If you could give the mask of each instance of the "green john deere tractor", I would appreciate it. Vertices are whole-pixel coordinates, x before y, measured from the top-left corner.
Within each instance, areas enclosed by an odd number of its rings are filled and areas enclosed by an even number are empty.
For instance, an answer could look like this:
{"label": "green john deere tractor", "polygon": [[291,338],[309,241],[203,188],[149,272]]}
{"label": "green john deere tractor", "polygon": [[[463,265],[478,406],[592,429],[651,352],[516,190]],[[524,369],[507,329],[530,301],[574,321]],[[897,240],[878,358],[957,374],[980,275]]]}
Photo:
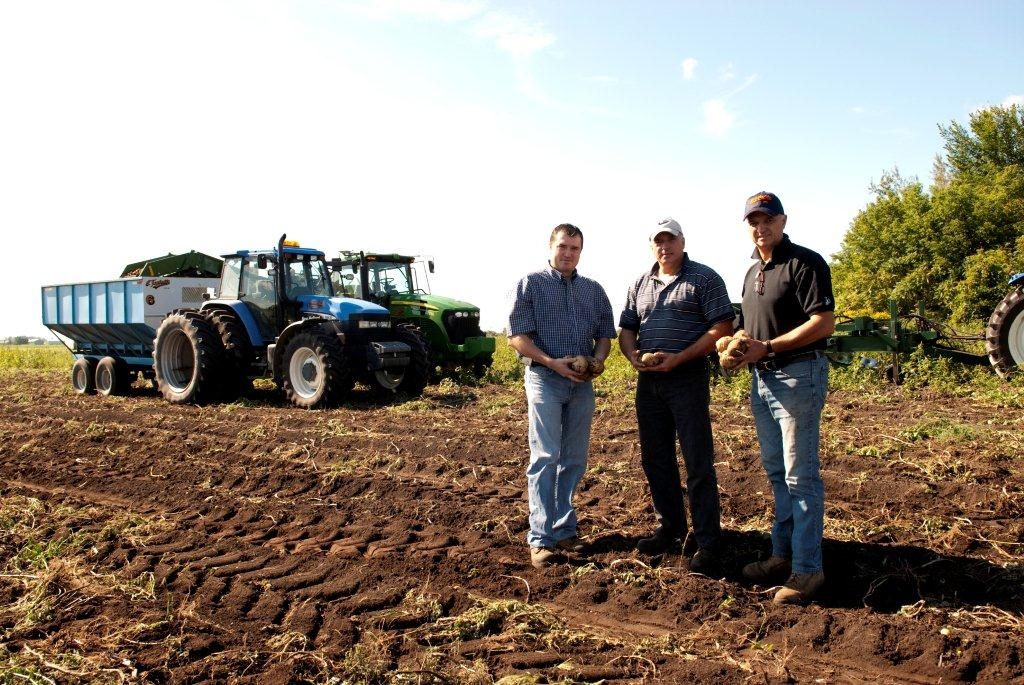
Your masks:
{"label": "green john deere tractor", "polygon": [[342,251],[339,258],[331,259],[332,278],[336,293],[378,303],[388,308],[395,323],[407,322],[416,325],[428,340],[434,380],[443,372],[461,368],[469,370],[477,377],[482,377],[493,362],[495,339],[484,334],[480,327],[480,310],[476,305],[430,293],[428,273],[434,273],[433,260],[404,255]]}

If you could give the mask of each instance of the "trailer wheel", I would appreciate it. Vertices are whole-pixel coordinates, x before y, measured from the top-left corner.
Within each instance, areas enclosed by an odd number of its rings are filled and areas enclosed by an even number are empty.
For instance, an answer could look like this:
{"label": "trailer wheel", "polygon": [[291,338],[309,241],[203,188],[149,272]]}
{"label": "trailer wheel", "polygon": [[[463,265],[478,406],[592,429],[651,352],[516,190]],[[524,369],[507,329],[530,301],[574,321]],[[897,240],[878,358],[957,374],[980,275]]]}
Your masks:
{"label": "trailer wheel", "polygon": [[71,374],[71,380],[74,391],[78,394],[95,394],[95,376],[96,360],[86,357],[80,357],[73,363]]}
{"label": "trailer wheel", "polygon": [[225,353],[224,364],[222,368],[222,400],[229,402],[250,395],[253,389],[252,380],[249,376],[249,369],[254,353],[247,333],[238,316],[233,312],[222,310],[216,310],[205,314],[219,336]]}
{"label": "trailer wheel", "polygon": [[343,345],[335,336],[316,328],[297,332],[287,344],[284,356],[282,387],[286,397],[296,407],[313,408],[338,402],[352,386],[350,371],[346,363]]}
{"label": "trailer wheel", "polygon": [[164,318],[157,330],[154,345],[154,370],[158,389],[168,402],[203,404],[214,399],[218,390],[218,373],[223,363],[223,349],[219,338],[210,323],[196,310],[177,310]]}
{"label": "trailer wheel", "polygon": [[129,371],[124,361],[110,356],[104,356],[97,364],[95,370],[95,388],[98,393],[105,396],[125,395],[130,384]]}
{"label": "trailer wheel", "polygon": [[986,330],[986,350],[991,364],[998,375],[1003,378],[1007,378],[1016,371],[1019,366],[1024,365],[1024,289],[1018,287],[1012,291],[998,304],[990,318]]}

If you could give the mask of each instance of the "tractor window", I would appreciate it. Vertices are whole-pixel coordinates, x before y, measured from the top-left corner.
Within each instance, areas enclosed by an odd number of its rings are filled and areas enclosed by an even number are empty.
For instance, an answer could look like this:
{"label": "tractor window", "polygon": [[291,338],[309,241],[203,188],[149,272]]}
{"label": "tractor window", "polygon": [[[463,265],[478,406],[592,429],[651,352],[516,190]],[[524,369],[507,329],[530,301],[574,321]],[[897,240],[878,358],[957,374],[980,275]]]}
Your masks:
{"label": "tractor window", "polygon": [[288,258],[286,275],[287,293],[290,298],[294,298],[305,295],[311,295],[330,296],[329,278],[325,262],[321,259],[317,259],[309,255],[290,255]]}
{"label": "tractor window", "polygon": [[375,262],[371,264],[372,271],[370,287],[379,296],[390,294],[405,293],[412,293],[414,289],[408,264],[388,262]]}
{"label": "tractor window", "polygon": [[271,262],[264,262],[268,265],[261,269],[258,260],[251,258],[244,262],[242,269],[241,298],[256,320],[262,335],[266,338],[272,338],[275,324],[277,303],[274,268],[275,264]]}
{"label": "tractor window", "polygon": [[335,294],[347,297],[352,297],[361,298],[361,286],[355,273],[343,273],[337,270],[332,273],[331,278]]}
{"label": "tractor window", "polygon": [[238,298],[240,291],[240,281],[242,262],[241,258],[232,258],[225,260],[218,297],[231,300]]}

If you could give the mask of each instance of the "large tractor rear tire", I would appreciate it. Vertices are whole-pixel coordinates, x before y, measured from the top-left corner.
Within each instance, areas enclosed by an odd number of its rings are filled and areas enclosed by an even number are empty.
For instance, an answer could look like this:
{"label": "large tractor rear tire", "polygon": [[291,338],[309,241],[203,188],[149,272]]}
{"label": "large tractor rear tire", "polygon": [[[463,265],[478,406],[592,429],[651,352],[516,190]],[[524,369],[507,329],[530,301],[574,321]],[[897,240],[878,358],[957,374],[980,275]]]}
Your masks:
{"label": "large tractor rear tire", "polygon": [[997,306],[990,318],[986,330],[986,350],[991,364],[1000,377],[1006,378],[1018,370],[1024,363],[1024,288],[1018,287],[1009,293]]}
{"label": "large tractor rear tire", "polygon": [[253,383],[249,375],[250,367],[254,354],[248,335],[238,316],[233,312],[222,310],[217,310],[204,314],[219,336],[224,350],[224,363],[221,369],[221,400],[231,402],[251,394],[253,390]]}
{"label": "large tractor rear tire", "polygon": [[110,356],[105,356],[97,363],[95,371],[95,388],[98,393],[105,396],[118,396],[127,394],[131,381],[128,367],[124,361]]}
{"label": "large tractor rear tire", "polygon": [[352,386],[351,372],[346,362],[343,346],[336,336],[319,328],[311,328],[299,332],[288,342],[283,357],[283,368],[282,387],[288,401],[297,407],[310,409],[339,402]]}
{"label": "large tractor rear tire", "polygon": [[71,380],[73,388],[77,394],[94,394],[96,389],[95,386],[95,373],[96,363],[95,359],[85,357],[81,357],[74,362],[71,373]]}
{"label": "large tractor rear tire", "polygon": [[166,400],[172,403],[185,403],[204,404],[217,398],[220,388],[220,370],[223,363],[223,346],[215,330],[202,314],[194,310],[176,310],[164,318],[157,330],[154,345],[154,369],[157,387]]}

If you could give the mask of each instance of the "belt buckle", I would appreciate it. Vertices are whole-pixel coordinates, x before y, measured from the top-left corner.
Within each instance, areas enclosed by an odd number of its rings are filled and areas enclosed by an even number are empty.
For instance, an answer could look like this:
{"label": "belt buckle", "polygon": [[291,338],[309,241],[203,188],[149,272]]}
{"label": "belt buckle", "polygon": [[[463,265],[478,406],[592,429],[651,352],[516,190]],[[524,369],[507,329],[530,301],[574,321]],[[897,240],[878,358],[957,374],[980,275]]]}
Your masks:
{"label": "belt buckle", "polygon": [[758,366],[761,370],[768,371],[775,371],[780,368],[777,364],[776,359],[771,358],[758,362]]}

